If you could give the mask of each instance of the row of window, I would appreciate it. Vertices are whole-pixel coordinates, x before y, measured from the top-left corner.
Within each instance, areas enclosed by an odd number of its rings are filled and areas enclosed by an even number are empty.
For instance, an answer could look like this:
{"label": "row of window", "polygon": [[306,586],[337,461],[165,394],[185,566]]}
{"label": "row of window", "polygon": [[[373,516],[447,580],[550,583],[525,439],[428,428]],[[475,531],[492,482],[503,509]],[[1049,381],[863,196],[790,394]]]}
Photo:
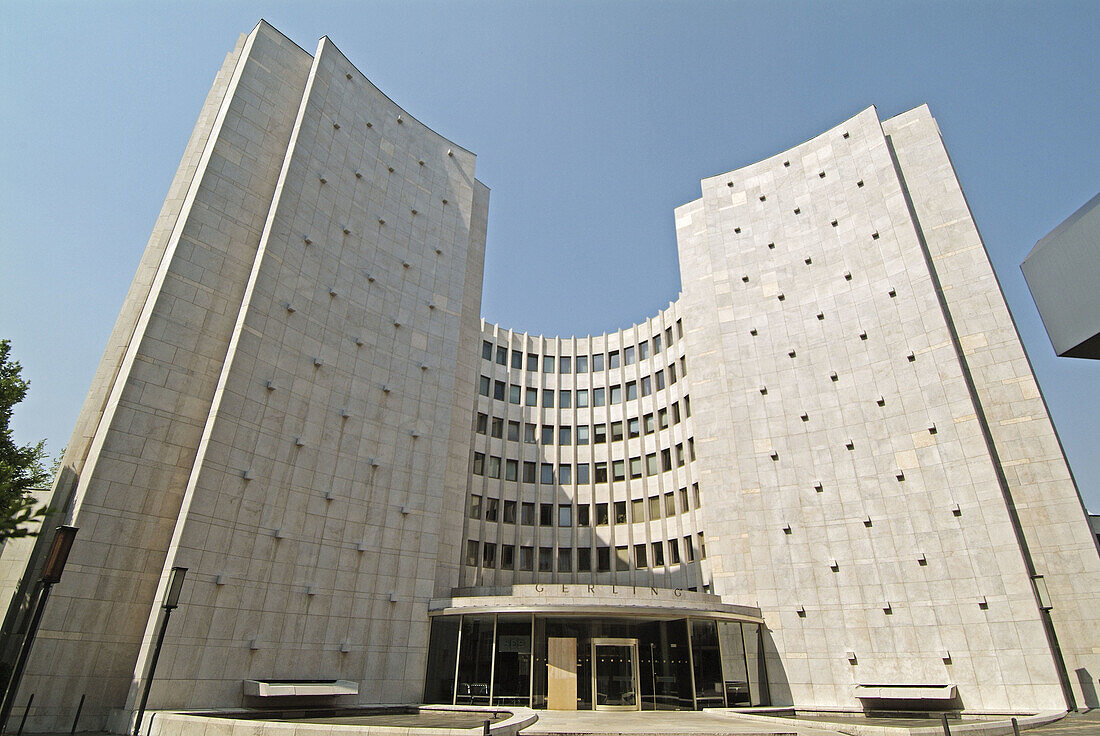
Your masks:
{"label": "row of window", "polygon": [[[647,396],[666,387],[666,370],[658,370],[651,376],[642,377],[639,381],[632,381],[607,387],[571,390],[543,389],[541,405],[545,408],[554,408],[556,403],[559,408],[586,408],[590,406],[600,407],[609,404],[619,404],[625,400],[635,400],[642,396]],[[479,382],[479,393],[484,396],[518,405],[522,403],[530,407],[539,407],[539,389],[510,383],[481,375]],[[668,385],[675,384],[680,375],[686,375],[686,358],[679,359],[680,370],[678,374],[676,362],[667,367]]]}
{"label": "row of window", "polygon": [[[640,437],[643,432],[647,435],[668,428],[672,424],[679,424],[683,417],[691,417],[690,397],[686,396],[679,402],[674,402],[668,407],[630,419],[590,425],[560,426],[548,425],[541,426],[541,443],[545,445],[555,444],[555,433],[558,445],[572,445],[575,433],[576,445],[602,444],[607,441],[609,428],[611,441]],[[475,433],[488,434],[495,438],[503,438],[507,427],[507,440],[519,442],[521,423],[517,420],[505,420],[500,417],[489,417],[487,413],[478,412],[475,419]],[[524,422],[523,427],[523,442],[536,444],[539,431],[537,424]]]}
{"label": "row of window", "polygon": [[[554,463],[527,461],[522,461],[522,482],[531,483],[568,485],[574,482],[581,484],[626,480],[629,473],[629,478],[636,479],[672,470],[674,460],[676,467],[684,467],[686,458],[695,461],[694,438],[688,438],[686,455],[684,443],[678,443],[672,448],[665,448],[660,451],[630,458],[590,463],[561,463],[555,467]],[[508,481],[519,481],[520,461],[513,459],[504,459],[474,451],[472,474],[500,479],[503,464],[503,478]]]}
{"label": "row of window", "polygon": [[[637,499],[594,504],[580,503],[575,506],[571,503],[538,503],[538,525],[542,527],[585,527],[609,525],[613,520],[616,525],[628,524],[628,507],[631,521],[635,523],[648,520],[653,521],[677,515],[675,494],[671,491],[661,495],[656,495],[643,499]],[[518,511],[518,524],[528,526],[535,526],[536,503],[504,500],[502,505],[499,499],[472,494],[469,503],[468,515],[471,519],[516,524]],[[679,489],[681,512],[686,513],[689,509],[689,494],[687,486]],[[695,508],[699,508],[700,502],[699,486],[696,482],[692,487]],[[594,520],[591,514],[594,505]]]}
{"label": "row of window", "polygon": [[[674,339],[682,339],[683,331],[681,320],[676,321],[674,334],[673,327],[666,328],[663,335],[657,334],[650,340],[642,340],[635,346],[627,346],[619,350],[614,350],[606,352],[606,365],[612,369],[649,358],[651,344],[653,355],[660,354],[663,345],[672,346]],[[556,367],[558,374],[588,373],[591,365],[591,371],[603,371],[605,364],[605,353],[598,353],[590,355],[564,356],[542,355],[542,373],[554,373]],[[509,365],[515,369],[524,369],[524,351],[510,350],[504,346],[495,346],[495,362],[500,365]],[[526,353],[526,370],[534,372],[539,371],[539,355],[535,353]],[[494,345],[486,339],[482,347],[482,359],[489,361],[494,360]]]}
{"label": "row of window", "polygon": [[[575,549],[576,572],[612,572],[612,549],[614,549],[615,571],[630,571],[632,561],[635,569],[665,567],[665,545],[668,550],[668,565],[694,562],[696,558],[696,546],[692,535],[682,537],[683,558],[679,539],[633,544],[633,561],[630,545],[612,547],[600,546],[595,548],[595,570],[593,570],[592,547],[579,547]],[[556,557],[554,547],[538,547],[537,568],[539,572],[569,573],[574,571],[574,549],[566,547],[558,547]],[[499,570],[534,571],[536,547],[520,545],[517,561],[515,545],[501,544],[499,548]],[[467,540],[465,564],[469,566],[495,570],[498,566],[498,543]],[[697,534],[699,559],[706,559],[704,536],[702,532]]]}

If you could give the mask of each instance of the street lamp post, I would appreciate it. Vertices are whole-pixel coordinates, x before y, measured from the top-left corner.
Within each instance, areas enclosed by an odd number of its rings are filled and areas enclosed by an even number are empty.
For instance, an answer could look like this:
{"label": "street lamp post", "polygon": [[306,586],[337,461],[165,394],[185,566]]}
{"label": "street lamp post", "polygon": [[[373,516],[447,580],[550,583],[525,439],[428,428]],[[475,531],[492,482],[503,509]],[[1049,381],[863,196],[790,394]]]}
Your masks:
{"label": "street lamp post", "polygon": [[0,733],[3,733],[12,710],[20,682],[52,586],[60,581],[62,574],[78,528],[73,526],[64,525],[56,528],[56,532],[49,551],[40,581],[41,591],[31,620],[24,635],[16,663],[6,687],[0,714]]}
{"label": "street lamp post", "polygon": [[188,567],[172,567],[162,606],[164,614],[151,661],[132,736],[138,736],[156,668],[171,613],[178,605],[180,594]]}

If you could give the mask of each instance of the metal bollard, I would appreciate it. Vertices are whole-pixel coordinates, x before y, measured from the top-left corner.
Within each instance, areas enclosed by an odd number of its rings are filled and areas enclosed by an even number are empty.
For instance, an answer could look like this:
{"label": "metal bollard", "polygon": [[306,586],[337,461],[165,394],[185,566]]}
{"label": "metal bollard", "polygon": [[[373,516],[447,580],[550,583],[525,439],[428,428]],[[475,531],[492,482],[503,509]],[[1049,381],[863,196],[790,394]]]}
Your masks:
{"label": "metal bollard", "polygon": [[490,736],[490,721],[485,719],[483,727],[483,736]]}
{"label": "metal bollard", "polygon": [[942,725],[944,736],[950,736],[950,731],[947,714],[941,714],[942,721]]}
{"label": "metal bollard", "polygon": [[70,736],[76,733],[77,724],[85,701],[86,694],[82,694],[77,709],[72,725],[70,732]]}
{"label": "metal bollard", "polygon": [[1014,736],[1020,736],[1020,731],[1016,717],[1011,717],[1011,723],[1012,727]]}
{"label": "metal bollard", "polygon": [[18,731],[18,736],[22,736],[23,729],[32,703],[34,699],[34,693],[32,693],[29,698],[25,707],[24,713],[22,717]]}

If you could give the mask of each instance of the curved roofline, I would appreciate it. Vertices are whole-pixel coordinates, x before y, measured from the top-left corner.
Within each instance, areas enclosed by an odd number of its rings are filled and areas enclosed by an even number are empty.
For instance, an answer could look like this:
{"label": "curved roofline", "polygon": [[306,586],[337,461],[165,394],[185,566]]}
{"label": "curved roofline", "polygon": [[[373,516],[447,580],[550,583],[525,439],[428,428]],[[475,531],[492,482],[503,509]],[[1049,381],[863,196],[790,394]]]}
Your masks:
{"label": "curved roofline", "polygon": [[483,332],[488,326],[526,337],[547,340],[559,340],[605,338],[610,335],[637,327],[649,320],[653,320],[677,305],[682,294],[681,290],[674,299],[669,301],[667,305],[659,309],[655,314],[640,321],[633,322],[631,325],[618,328],[613,331],[596,334],[590,333],[583,335],[576,334],[568,335],[545,335],[541,333],[536,334],[504,326],[500,323],[489,322],[484,316],[480,318]]}

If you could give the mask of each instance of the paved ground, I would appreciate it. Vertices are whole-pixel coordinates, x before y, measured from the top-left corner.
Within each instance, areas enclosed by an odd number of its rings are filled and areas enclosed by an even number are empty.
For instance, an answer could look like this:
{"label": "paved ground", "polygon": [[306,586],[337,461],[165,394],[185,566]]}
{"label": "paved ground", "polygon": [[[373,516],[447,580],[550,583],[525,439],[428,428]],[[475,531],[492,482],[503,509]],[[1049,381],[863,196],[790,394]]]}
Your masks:
{"label": "paved ground", "polygon": [[1100,710],[1095,708],[1085,713],[1073,713],[1057,722],[1026,731],[1029,736],[1100,736]]}
{"label": "paved ground", "polygon": [[635,712],[579,711],[540,711],[538,721],[522,731],[522,736],[570,736],[582,734],[653,736],[668,734],[696,734],[702,736],[753,734],[759,736],[769,734],[788,734],[800,736],[837,736],[833,731],[800,727],[793,724],[788,727],[737,719],[717,714],[687,711]]}

